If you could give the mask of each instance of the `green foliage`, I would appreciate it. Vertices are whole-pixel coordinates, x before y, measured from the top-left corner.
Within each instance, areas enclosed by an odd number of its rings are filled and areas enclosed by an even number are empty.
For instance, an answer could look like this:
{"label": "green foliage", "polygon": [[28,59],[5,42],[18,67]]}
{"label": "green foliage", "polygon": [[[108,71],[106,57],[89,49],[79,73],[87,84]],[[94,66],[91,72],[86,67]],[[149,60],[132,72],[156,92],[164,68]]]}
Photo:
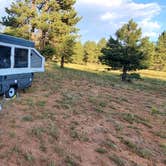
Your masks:
{"label": "green foliage", "polygon": [[102,154],[107,153],[106,149],[102,148],[97,148],[95,151]]}
{"label": "green foliage", "polygon": [[162,143],[161,145],[160,143],[160,147],[162,148],[162,150],[166,156],[166,143]]}
{"label": "green foliage", "polygon": [[87,63],[87,62],[90,63],[99,63],[99,58],[102,54],[101,50],[105,47],[107,42],[105,38],[103,38],[97,43],[93,41],[89,41],[85,42],[84,47],[84,62]]}
{"label": "green foliage", "polygon": [[97,44],[97,50],[98,48],[97,52],[98,56],[97,54],[98,61],[97,61],[99,64],[100,60],[99,62],[99,57],[103,55],[102,50],[102,49],[106,47],[107,43],[107,40],[104,38],[102,38],[102,40],[101,38]]}
{"label": "green foliage", "polygon": [[126,46],[127,47],[137,47],[139,41],[140,41],[142,33],[141,30],[142,29],[137,27],[139,26],[131,19],[128,23],[123,25],[116,33],[116,36],[118,40],[121,44],[122,45]]}
{"label": "green foliage", "polygon": [[110,161],[111,160],[116,164],[118,165],[116,166],[125,166],[125,161],[115,154],[111,155],[109,157]]}
{"label": "green foliage", "polygon": [[102,40],[101,38],[97,44],[97,46],[100,52],[101,52],[102,49],[106,47],[107,41],[105,38],[102,38]]}
{"label": "green foliage", "polygon": [[22,120],[23,121],[33,121],[33,117],[31,115],[27,115],[23,117]]}
{"label": "green foliage", "polygon": [[87,41],[83,46],[80,42],[76,42],[77,34],[78,30],[75,25],[82,19],[78,15],[74,7],[76,0],[55,0],[57,1],[51,0],[44,1],[40,0],[16,0],[12,2],[10,7],[6,9],[6,16],[2,18],[1,24],[5,26],[4,33],[15,36],[21,37],[35,41],[37,47],[47,59],[56,59],[61,61],[61,67],[63,67],[65,62],[71,62],[79,64],[85,63],[99,63],[99,56],[102,63],[110,66],[114,69],[123,69],[123,74],[124,80],[128,71],[146,68],[150,65],[152,69],[162,70],[166,70],[166,54],[165,56],[166,48],[166,32],[164,32],[159,36],[156,48],[154,44],[148,40],[150,38],[141,38],[141,30],[133,20],[131,20],[126,24],[123,25],[116,33],[116,37],[115,39],[111,37],[108,42],[104,37],[97,43],[93,41]]}
{"label": "green foliage", "polygon": [[99,56],[103,55],[102,54],[101,50],[105,47],[107,42],[105,38],[103,38],[97,43],[93,41],[89,41],[85,42],[84,47],[84,55],[83,59],[84,63],[99,63]]}
{"label": "green foliage", "polygon": [[[129,73],[131,74],[127,74],[126,79],[126,80],[130,82],[130,81],[135,80],[141,80],[142,79],[139,73]],[[122,75],[121,74],[121,76],[122,76]]]}
{"label": "green foliage", "polygon": [[72,62],[76,64],[83,64],[84,53],[84,49],[82,43],[80,42],[76,42],[76,45],[75,43],[73,50],[74,48],[72,58]]}
{"label": "green foliage", "polygon": [[148,127],[149,128],[153,127],[148,123],[148,121],[147,120],[137,115],[129,113],[123,113],[122,116],[122,118],[126,121],[131,124],[138,123],[142,124]]}
{"label": "green foliage", "polygon": [[67,62],[72,62],[73,48],[75,44],[75,40],[72,36],[68,36],[63,42],[58,44],[57,47],[57,56],[60,57],[61,61],[60,59],[61,63],[61,68],[65,67],[64,66],[64,63]]}
{"label": "green foliage", "polygon": [[19,0],[17,1],[12,3],[10,7],[11,8],[6,8],[6,10],[7,16],[3,17],[2,20],[2,24],[8,28],[5,31],[5,33],[20,37],[27,38],[25,39],[30,39],[30,33],[31,29],[29,25],[31,24],[31,21],[35,15],[35,14],[34,10],[31,10],[31,4],[29,0]]}
{"label": "green foliage", "polygon": [[143,47],[141,40],[141,29],[137,27],[137,24],[132,20],[131,19],[128,23],[123,25],[116,33],[116,39],[112,38],[111,36],[107,44],[106,48],[103,49],[102,52],[104,55],[100,57],[100,59],[102,63],[112,67],[114,69],[121,69],[123,70],[122,79],[124,81],[126,80],[128,71],[132,71],[134,70],[147,68],[148,64],[146,61],[148,60],[147,52],[144,51],[143,48],[141,50],[141,46]]}
{"label": "green foliage", "polygon": [[76,34],[78,30],[75,26],[79,21],[81,17],[78,17],[76,12],[74,6],[76,2],[75,0],[60,0],[62,1],[56,0],[57,1],[51,0],[44,1],[40,0],[16,0],[11,4],[10,8],[6,8],[7,16],[2,18],[2,24],[7,27],[4,32],[12,35],[22,37],[33,40],[39,48],[44,54],[47,58],[51,58],[54,54],[52,47],[56,47],[56,56],[60,58],[62,66],[63,67],[64,62],[69,60],[69,56],[71,56],[71,50],[73,47],[74,43],[73,41],[77,38]]}
{"label": "green foliage", "polygon": [[154,68],[158,70],[162,70],[166,71],[166,31],[164,31],[159,37],[158,39],[156,51],[156,55],[154,57]]}
{"label": "green foliage", "polygon": [[68,166],[77,166],[79,164],[74,160],[76,159],[72,156],[68,156],[70,155],[66,156],[65,161],[65,162],[67,165]]}
{"label": "green foliage", "polygon": [[42,51],[41,49],[41,54],[45,56],[47,60],[48,59],[52,59],[53,57],[54,54],[55,56],[56,51],[54,47],[50,45],[46,45],[44,49]]}
{"label": "green foliage", "polygon": [[157,108],[153,107],[152,106],[151,113],[153,115],[159,114],[159,110]]}
{"label": "green foliage", "polygon": [[155,51],[155,47],[154,43],[150,42],[148,37],[144,37],[141,41],[140,50],[144,53],[145,59],[146,60],[142,62],[143,66],[147,67],[145,66],[147,66],[151,68],[152,68],[152,64],[153,66],[155,59],[154,61]]}
{"label": "green foliage", "polygon": [[134,143],[129,140],[126,140],[122,138],[122,142],[135,153],[139,156],[144,158],[149,159],[152,155],[151,151],[148,149],[139,147],[138,145]]}
{"label": "green foliage", "polygon": [[84,45],[84,62],[87,63],[87,62],[92,63],[97,63],[98,60],[97,47],[96,43],[93,41],[87,41]]}

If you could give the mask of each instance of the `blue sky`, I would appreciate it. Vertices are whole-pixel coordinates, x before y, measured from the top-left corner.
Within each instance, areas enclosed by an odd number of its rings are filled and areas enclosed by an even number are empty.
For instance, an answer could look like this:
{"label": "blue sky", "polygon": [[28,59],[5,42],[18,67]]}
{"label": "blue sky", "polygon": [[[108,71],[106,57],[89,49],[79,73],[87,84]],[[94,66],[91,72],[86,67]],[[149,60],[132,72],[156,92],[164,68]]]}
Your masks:
{"label": "blue sky", "polygon": [[[130,19],[133,18],[138,24],[142,29],[144,36],[149,36],[152,41],[156,41],[157,38],[162,31],[166,30],[166,23],[165,19],[166,15],[166,0],[78,0],[75,6],[77,10],[79,15],[83,17],[79,24],[77,25],[80,30],[81,39],[83,42],[87,40],[92,40],[97,41],[101,38],[104,37],[108,38],[111,34],[113,36],[118,28],[120,27]],[[5,15],[4,8],[8,6],[12,0],[0,0],[1,5],[0,6],[0,16]]]}
{"label": "blue sky", "polygon": [[111,35],[113,36],[118,28],[120,27],[130,19],[133,18],[138,24],[142,29],[144,36],[149,36],[152,41],[156,41],[159,35],[162,31],[166,30],[166,24],[165,20],[166,14],[166,0],[110,0],[77,0],[76,8],[80,16],[84,17],[78,25],[80,29],[80,33],[82,36],[82,41],[91,40],[98,41],[102,36],[107,38]]}

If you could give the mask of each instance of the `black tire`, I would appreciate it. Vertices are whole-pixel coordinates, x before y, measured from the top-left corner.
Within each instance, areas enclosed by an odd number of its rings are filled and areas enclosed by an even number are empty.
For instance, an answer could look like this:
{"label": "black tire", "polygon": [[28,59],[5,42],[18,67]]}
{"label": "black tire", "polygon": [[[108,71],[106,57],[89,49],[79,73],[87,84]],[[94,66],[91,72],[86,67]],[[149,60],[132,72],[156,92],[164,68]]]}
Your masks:
{"label": "black tire", "polygon": [[6,98],[13,98],[17,95],[16,94],[17,91],[15,87],[10,87],[8,91],[6,92],[5,93]]}

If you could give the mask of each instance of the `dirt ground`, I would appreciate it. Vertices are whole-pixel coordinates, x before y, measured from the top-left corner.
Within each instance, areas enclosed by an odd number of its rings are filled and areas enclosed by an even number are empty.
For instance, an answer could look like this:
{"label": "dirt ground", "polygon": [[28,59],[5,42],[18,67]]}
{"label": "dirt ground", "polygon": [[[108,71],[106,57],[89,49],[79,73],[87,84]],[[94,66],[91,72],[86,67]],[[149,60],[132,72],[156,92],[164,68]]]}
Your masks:
{"label": "dirt ground", "polygon": [[92,81],[85,77],[81,80],[81,76],[73,77],[68,73],[57,71],[53,72],[48,72],[44,74],[37,75],[32,86],[24,93],[19,91],[19,95],[16,100],[6,101],[3,111],[0,114],[0,166],[91,166],[153,166],[162,166],[166,165],[166,87],[162,86],[162,91],[144,91],[140,89],[134,89],[127,86],[123,87],[117,84],[111,85],[99,84]]}

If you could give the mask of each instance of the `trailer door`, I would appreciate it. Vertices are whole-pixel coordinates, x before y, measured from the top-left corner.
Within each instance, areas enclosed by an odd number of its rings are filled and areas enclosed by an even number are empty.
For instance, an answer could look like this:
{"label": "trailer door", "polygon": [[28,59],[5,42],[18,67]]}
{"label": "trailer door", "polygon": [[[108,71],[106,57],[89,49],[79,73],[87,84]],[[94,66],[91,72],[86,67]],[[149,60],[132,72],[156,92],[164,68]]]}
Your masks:
{"label": "trailer door", "polygon": [[11,67],[11,47],[0,45],[0,69],[6,69]]}

